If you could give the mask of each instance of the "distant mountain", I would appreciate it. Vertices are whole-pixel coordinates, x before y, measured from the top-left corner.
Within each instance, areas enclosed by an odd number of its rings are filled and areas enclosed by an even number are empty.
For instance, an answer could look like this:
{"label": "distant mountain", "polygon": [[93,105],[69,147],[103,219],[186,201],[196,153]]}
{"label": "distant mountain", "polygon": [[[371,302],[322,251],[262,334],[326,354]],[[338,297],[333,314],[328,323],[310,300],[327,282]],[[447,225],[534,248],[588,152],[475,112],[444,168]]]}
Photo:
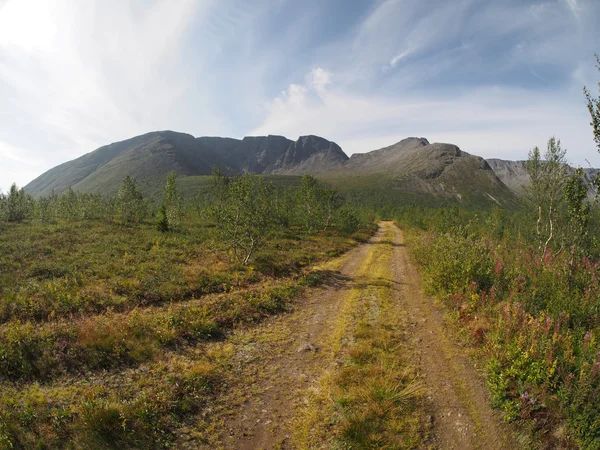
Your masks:
{"label": "distant mountain", "polygon": [[72,161],[60,165],[46,172],[24,187],[26,191],[36,196],[44,196],[53,192],[60,193],[71,187],[76,191],[114,193],[125,176],[132,175],[141,180],[156,177],[162,177],[171,170],[182,176],[209,175],[213,166],[218,166],[230,173],[240,173],[246,170],[261,174],[300,174],[341,164],[349,159],[337,144],[316,136],[302,136],[296,142],[280,136],[247,137],[242,140],[216,137],[194,137],[188,134],[166,131],[150,133],[105,146]]}
{"label": "distant mountain", "polygon": [[[529,185],[530,180],[526,170],[526,161],[509,161],[495,158],[486,160],[490,166],[506,186],[518,195],[525,195],[525,187]],[[590,168],[583,169],[587,182],[590,184],[589,197],[593,197],[595,193],[592,183],[596,176],[600,173],[600,169]],[[570,166],[567,170],[569,174],[573,173],[575,169]]]}
{"label": "distant mountain", "polygon": [[[36,196],[49,195],[52,191],[60,193],[71,187],[76,190],[87,192],[115,193],[125,175],[137,176],[141,187],[155,198],[160,198],[166,174],[172,170],[180,175],[186,194],[195,193],[206,180],[197,177],[210,174],[215,165],[228,174],[248,172],[276,176],[278,183],[297,183],[289,175],[312,174],[345,192],[356,200],[386,206],[405,204],[436,206],[455,204],[486,207],[496,204],[509,207],[518,205],[524,192],[523,187],[529,183],[524,161],[487,160],[464,151],[455,145],[443,143],[431,143],[425,138],[410,137],[384,148],[348,157],[337,144],[319,136],[304,136],[295,141],[279,136],[256,136],[239,139],[216,137],[194,137],[188,134],[169,131],[157,131],[101,147],[81,157],[53,168],[24,187],[26,191]],[[589,181],[598,173],[599,169],[584,169]]]}
{"label": "distant mountain", "polygon": [[455,145],[440,143],[429,143],[426,138],[406,138],[394,145],[362,154],[354,154],[345,164],[318,175],[346,190],[351,190],[356,197],[364,196],[361,190],[375,189],[383,192],[388,198],[381,198],[380,203],[385,205],[389,204],[440,205],[455,203],[481,206],[497,204],[503,206],[517,205],[518,201],[514,194],[504,185],[484,159],[465,152]]}
{"label": "distant mountain", "polygon": [[527,173],[525,165],[526,161],[511,161],[494,158],[490,159],[486,159],[491,168],[507,187],[508,187],[514,192],[520,195],[524,194],[524,189],[523,187],[529,184],[529,176]]}

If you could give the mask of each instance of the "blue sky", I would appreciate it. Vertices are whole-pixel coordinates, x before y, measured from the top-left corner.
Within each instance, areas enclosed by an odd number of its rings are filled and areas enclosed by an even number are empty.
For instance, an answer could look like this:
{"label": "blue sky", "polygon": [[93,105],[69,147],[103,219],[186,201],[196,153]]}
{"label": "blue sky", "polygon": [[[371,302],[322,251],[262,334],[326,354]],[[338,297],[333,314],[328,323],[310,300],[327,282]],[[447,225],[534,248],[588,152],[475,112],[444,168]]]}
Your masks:
{"label": "blue sky", "polygon": [[5,191],[13,180],[22,185],[52,167],[104,145],[152,130],[171,129],[192,134],[240,137],[247,135],[281,134],[294,139],[303,134],[317,134],[337,142],[348,154],[381,148],[409,136],[423,136],[432,141],[455,143],[466,151],[486,157],[524,159],[532,146],[544,146],[549,136],[556,135],[568,150],[567,156],[573,164],[600,166],[600,156],[595,149],[582,89],[585,84],[595,92],[600,73],[595,69],[593,53],[600,52],[600,0],[451,0],[319,0],[179,0],[175,1],[105,0],[0,0],[0,189]]}

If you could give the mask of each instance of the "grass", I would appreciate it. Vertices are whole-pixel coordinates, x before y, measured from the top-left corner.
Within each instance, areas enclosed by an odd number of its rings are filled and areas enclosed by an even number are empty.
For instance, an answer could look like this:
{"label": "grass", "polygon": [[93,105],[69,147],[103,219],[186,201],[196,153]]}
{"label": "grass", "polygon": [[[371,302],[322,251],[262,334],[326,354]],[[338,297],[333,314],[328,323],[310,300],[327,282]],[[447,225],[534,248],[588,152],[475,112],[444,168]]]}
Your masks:
{"label": "grass", "polygon": [[297,448],[317,448],[325,441],[328,448],[371,449],[375,448],[398,449],[416,448],[426,442],[427,426],[424,421],[423,387],[404,343],[404,327],[407,321],[395,302],[391,285],[390,260],[393,251],[391,228],[387,228],[385,236],[379,244],[373,245],[360,270],[357,284],[348,294],[326,352],[331,352],[332,358],[328,365],[338,368],[327,371],[323,377],[318,388],[312,392],[307,405],[301,411],[295,425],[295,436]]}
{"label": "grass", "polygon": [[94,221],[49,225],[7,224],[0,235],[0,263],[2,282],[0,290],[0,448],[169,448],[189,427],[191,418],[209,403],[218,392],[231,355],[228,345],[206,345],[226,336],[230,330],[285,310],[290,300],[307,288],[327,280],[329,271],[315,267],[344,252],[369,235],[369,229],[350,237],[332,231],[309,236],[292,229],[277,231],[258,254],[252,266],[242,267],[232,262],[224,250],[212,244],[211,228],[196,226],[173,233],[158,233],[151,224],[136,224],[134,228]]}
{"label": "grass", "polygon": [[150,224],[137,224],[134,228],[100,222],[83,222],[57,225],[8,224],[0,235],[0,324],[15,319],[40,322],[62,318],[102,313],[108,311],[121,312],[152,305],[158,305],[246,287],[277,277],[291,275],[314,263],[337,255],[349,248],[353,241],[335,233],[299,237],[299,232],[285,231],[269,240],[269,244],[257,254],[254,266],[244,267],[233,264],[226,253],[211,243],[211,230],[204,227],[195,227],[168,234],[160,233]]}

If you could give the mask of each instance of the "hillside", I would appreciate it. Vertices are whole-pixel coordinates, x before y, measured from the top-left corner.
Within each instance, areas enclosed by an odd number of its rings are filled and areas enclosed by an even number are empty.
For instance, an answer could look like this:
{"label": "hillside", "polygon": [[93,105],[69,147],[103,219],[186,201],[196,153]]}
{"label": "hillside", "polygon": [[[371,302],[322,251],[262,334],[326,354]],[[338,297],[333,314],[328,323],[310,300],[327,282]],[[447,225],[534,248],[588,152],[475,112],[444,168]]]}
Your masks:
{"label": "hillside", "polygon": [[196,138],[188,134],[166,131],[150,133],[105,146],[72,161],[60,165],[43,174],[25,186],[25,190],[35,196],[49,195],[52,191],[59,193],[71,187],[75,190],[86,192],[114,193],[125,176],[132,175],[151,187],[153,178],[160,178],[162,184],[165,175],[172,170],[183,176],[209,175],[215,165],[230,173],[240,173],[246,170],[261,174],[300,174],[313,171],[317,167],[321,168],[343,163],[348,158],[338,145],[317,136],[305,136],[293,141],[280,136],[246,137],[242,140],[216,137],[204,137]]}
{"label": "hillside", "polygon": [[455,145],[442,143],[430,143],[424,138],[408,138],[384,148],[348,157],[337,144],[317,136],[304,136],[295,141],[279,136],[257,136],[238,139],[215,137],[199,137],[171,131],[160,131],[150,133],[105,146],[72,161],[59,165],[40,176],[26,186],[25,190],[35,196],[49,195],[52,191],[59,193],[71,187],[77,191],[113,194],[126,175],[136,176],[144,192],[152,198],[159,198],[166,174],[174,170],[179,176],[186,195],[193,195],[204,190],[206,181],[203,177],[210,174],[215,165],[230,174],[247,171],[261,175],[278,176],[277,180],[284,183],[282,176],[312,174],[344,191],[360,203],[367,203],[383,206],[405,204],[426,204],[430,206],[441,206],[449,204],[488,207],[495,204],[508,207],[518,204],[519,185],[524,182],[522,162],[487,161],[463,151]]}
{"label": "hillside", "polygon": [[487,207],[496,204],[509,207],[517,205],[518,201],[514,194],[504,185],[484,159],[470,154],[451,144],[437,143],[430,144],[425,138],[407,138],[393,145],[363,154],[354,154],[347,163],[335,170],[318,175],[349,193],[361,202],[373,201],[380,206],[391,206],[395,204],[404,204],[438,206],[458,203],[467,206]]}
{"label": "hillside", "polygon": [[[529,185],[529,177],[526,170],[526,161],[510,161],[494,158],[492,159],[486,159],[488,163],[503,183],[517,195],[523,195],[525,192],[525,187]],[[600,173],[600,169],[590,168],[583,169],[586,179],[590,186],[589,193],[589,197],[592,198],[595,192],[592,184],[595,177]],[[569,174],[573,173],[575,169],[569,166],[567,170]]]}

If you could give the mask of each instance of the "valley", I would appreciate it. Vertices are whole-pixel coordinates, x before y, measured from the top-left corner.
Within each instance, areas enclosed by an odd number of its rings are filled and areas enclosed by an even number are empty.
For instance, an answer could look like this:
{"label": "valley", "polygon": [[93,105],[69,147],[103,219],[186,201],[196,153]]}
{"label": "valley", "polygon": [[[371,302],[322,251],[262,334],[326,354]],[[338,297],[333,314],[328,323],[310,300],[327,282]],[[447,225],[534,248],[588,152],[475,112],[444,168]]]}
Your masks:
{"label": "valley", "polygon": [[[110,145],[47,172],[23,189],[15,187],[0,198],[0,448],[17,448],[333,448],[428,448],[451,449],[508,448],[594,448],[598,439],[594,426],[580,425],[600,418],[598,411],[581,406],[592,402],[597,390],[598,281],[598,256],[593,233],[600,223],[597,208],[591,203],[593,171],[577,171],[559,164],[560,181],[542,186],[562,193],[554,216],[536,219],[530,207],[536,188],[526,163],[479,159],[450,144],[430,144],[426,139],[408,138],[387,148],[348,158],[336,144],[310,135],[295,142],[273,136],[240,140],[190,137],[162,131]],[[217,156],[239,164],[209,167]],[[66,181],[77,183],[59,193],[52,191]],[[551,162],[537,162],[545,171]]]}

